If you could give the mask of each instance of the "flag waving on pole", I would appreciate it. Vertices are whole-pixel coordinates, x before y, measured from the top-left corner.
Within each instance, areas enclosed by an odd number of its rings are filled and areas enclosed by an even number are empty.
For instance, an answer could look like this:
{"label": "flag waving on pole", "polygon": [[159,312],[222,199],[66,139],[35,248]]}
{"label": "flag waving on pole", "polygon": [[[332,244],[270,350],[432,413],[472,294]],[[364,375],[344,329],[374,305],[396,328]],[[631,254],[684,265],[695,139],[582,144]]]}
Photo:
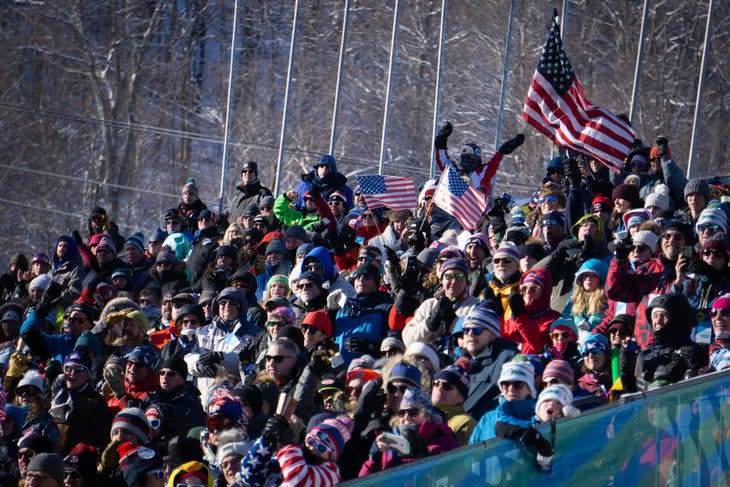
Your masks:
{"label": "flag waving on pole", "polygon": [[418,207],[416,188],[412,178],[388,176],[371,175],[373,176],[357,176],[357,181],[360,186],[368,207],[372,209],[380,207],[385,207],[396,210],[410,210]]}
{"label": "flag waving on pole", "polygon": [[475,228],[487,206],[485,195],[473,188],[470,184],[460,177],[457,171],[452,168],[447,166],[440,180],[433,197],[433,201],[437,206],[457,219],[464,229],[471,230]]}
{"label": "flag waving on pole", "polygon": [[553,23],[531,83],[522,112],[523,119],[557,144],[599,161],[615,171],[620,170],[635,138],[634,132],[628,124],[606,109],[593,105],[585,96],[583,88],[575,75],[566,54],[563,50],[558,19],[556,11]]}

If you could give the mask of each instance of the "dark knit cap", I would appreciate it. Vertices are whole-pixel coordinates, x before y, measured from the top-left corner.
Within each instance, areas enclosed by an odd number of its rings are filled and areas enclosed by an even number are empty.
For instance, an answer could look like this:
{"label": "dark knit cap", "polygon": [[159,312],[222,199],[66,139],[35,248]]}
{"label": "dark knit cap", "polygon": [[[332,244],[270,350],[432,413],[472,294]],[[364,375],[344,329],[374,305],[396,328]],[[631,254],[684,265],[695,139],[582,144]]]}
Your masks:
{"label": "dark knit cap", "polygon": [[304,337],[302,331],[299,327],[295,326],[285,326],[278,330],[277,338],[284,338],[290,340],[297,345],[300,351],[305,350],[304,341]]}
{"label": "dark knit cap", "polygon": [[381,278],[379,269],[374,264],[370,263],[365,263],[360,265],[353,271],[352,275],[353,279],[360,275],[369,275],[375,282],[379,284]]}
{"label": "dark knit cap", "polygon": [[619,198],[628,201],[632,208],[637,208],[641,206],[641,201],[638,186],[631,184],[622,184],[615,187],[612,193],[612,200],[614,201]]}
{"label": "dark knit cap", "polygon": [[147,473],[154,470],[162,469],[163,465],[163,460],[160,454],[156,450],[143,446],[138,446],[131,442],[126,442],[121,444],[118,448],[120,468],[122,471],[125,482],[130,487]]}
{"label": "dark knit cap", "polygon": [[258,415],[261,412],[263,404],[263,395],[261,391],[257,386],[250,384],[239,384],[233,391],[234,395],[239,397],[244,406],[250,406],[254,416]]}
{"label": "dark knit cap", "polygon": [[59,483],[57,485],[64,485],[64,466],[62,458],[57,453],[41,453],[33,456],[28,465],[27,472],[42,472],[47,474]]}
{"label": "dark knit cap", "polygon": [[310,242],[310,239],[308,235],[306,230],[301,226],[297,225],[292,225],[285,231],[284,236],[286,238],[297,238],[305,242]]}
{"label": "dark knit cap", "polygon": [[313,272],[308,271],[300,274],[299,280],[305,279],[314,283],[317,287],[321,288],[324,282],[322,277],[318,274]]}
{"label": "dark knit cap", "polygon": [[470,382],[469,373],[471,370],[471,362],[465,357],[460,357],[453,365],[449,365],[434,375],[434,381],[438,380],[442,380],[456,387],[465,399],[467,398]]}
{"label": "dark knit cap", "polygon": [[116,429],[122,429],[132,434],[143,444],[149,440],[149,423],[142,409],[134,407],[130,407],[121,410],[113,419],[111,430],[112,434]]}
{"label": "dark knit cap", "polygon": [[[197,304],[186,304],[180,308],[177,317],[176,321],[180,322],[185,315],[191,314],[198,318],[201,325],[205,325],[206,321],[204,312],[201,306]],[[216,295],[212,294],[211,300]],[[178,325],[178,330],[180,327]],[[202,293],[201,296],[202,299]]]}
{"label": "dark knit cap", "polygon": [[168,447],[171,463],[174,465],[181,465],[190,461],[197,461],[202,462],[203,458],[203,452],[198,439],[181,436],[175,436],[170,441]]}
{"label": "dark knit cap", "polygon": [[538,243],[530,243],[525,245],[522,252],[522,256],[529,256],[533,258],[538,261],[542,260],[546,256],[546,252],[542,244]]}
{"label": "dark knit cap", "polygon": [[176,372],[181,376],[186,379],[188,374],[188,368],[186,362],[181,357],[177,356],[173,356],[164,361],[161,366],[159,370],[168,369],[172,370]]}
{"label": "dark knit cap", "polygon": [[708,182],[700,178],[693,178],[688,181],[685,186],[684,191],[684,195],[685,201],[690,194],[700,194],[704,196],[706,203],[710,198],[710,190]]}
{"label": "dark knit cap", "polygon": [[221,257],[229,257],[235,261],[238,252],[235,246],[229,245],[222,245],[217,249],[216,254],[216,258]]}

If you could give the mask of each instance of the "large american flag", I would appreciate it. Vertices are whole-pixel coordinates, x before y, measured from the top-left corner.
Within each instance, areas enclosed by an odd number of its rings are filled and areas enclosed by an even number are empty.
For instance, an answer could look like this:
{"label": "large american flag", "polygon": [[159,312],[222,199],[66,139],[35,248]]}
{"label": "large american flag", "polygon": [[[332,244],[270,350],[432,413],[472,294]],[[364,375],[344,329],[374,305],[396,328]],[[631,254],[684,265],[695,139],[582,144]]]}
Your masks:
{"label": "large american flag", "polygon": [[474,188],[467,182],[459,176],[458,172],[447,166],[434,194],[433,201],[437,206],[457,219],[464,229],[470,230],[475,228],[483,213],[486,209],[487,204],[485,195]]}
{"label": "large american flag", "polygon": [[528,92],[522,112],[523,119],[557,144],[599,161],[616,171],[621,168],[635,138],[634,132],[628,124],[607,110],[592,104],[585,96],[583,88],[576,77],[562,46],[558,19],[556,15]]}
{"label": "large american flag", "polygon": [[412,178],[389,176],[370,175],[372,176],[357,176],[357,181],[360,186],[368,207],[373,208],[386,207],[392,209],[400,210],[404,209],[409,210],[417,207],[417,195],[415,185]]}

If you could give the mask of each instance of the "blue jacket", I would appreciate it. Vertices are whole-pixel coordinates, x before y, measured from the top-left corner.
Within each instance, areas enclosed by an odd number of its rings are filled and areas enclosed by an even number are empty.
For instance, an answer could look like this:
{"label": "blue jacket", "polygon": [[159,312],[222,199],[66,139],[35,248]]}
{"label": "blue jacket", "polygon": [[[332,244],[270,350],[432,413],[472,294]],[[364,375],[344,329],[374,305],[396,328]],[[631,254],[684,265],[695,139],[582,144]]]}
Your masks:
{"label": "blue jacket", "polygon": [[535,423],[535,410],[536,400],[528,396],[526,399],[517,401],[507,401],[501,395],[499,399],[499,404],[497,408],[486,413],[478,422],[469,440],[469,444],[473,444],[492,439],[496,437],[495,428],[497,422],[503,422],[512,424],[519,427],[526,428]]}
{"label": "blue jacket", "polygon": [[66,356],[75,348],[77,341],[83,337],[85,342],[94,353],[97,354],[97,360],[101,361],[101,345],[97,337],[87,330],[82,332],[77,338],[67,333],[55,334],[47,334],[42,332],[43,328],[44,318],[37,316],[36,310],[31,308],[26,319],[21,326],[19,334],[30,348],[34,355],[45,356],[45,350],[50,354],[50,358],[63,362]]}
{"label": "blue jacket", "polygon": [[354,359],[363,355],[353,353],[345,349],[343,345],[347,337],[355,337],[371,341],[380,341],[386,336],[388,329],[388,314],[392,305],[392,301],[387,293],[378,291],[368,296],[357,296],[346,300],[344,305],[337,313],[334,327],[333,340],[339,347],[347,366]]}

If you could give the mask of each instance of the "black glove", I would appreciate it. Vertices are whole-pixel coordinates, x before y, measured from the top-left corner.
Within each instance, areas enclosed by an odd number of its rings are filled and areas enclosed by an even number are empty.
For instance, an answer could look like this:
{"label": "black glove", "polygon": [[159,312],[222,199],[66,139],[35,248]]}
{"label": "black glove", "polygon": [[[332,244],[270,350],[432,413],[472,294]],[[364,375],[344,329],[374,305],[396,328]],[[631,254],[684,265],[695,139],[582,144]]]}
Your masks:
{"label": "black glove", "polygon": [[215,377],[217,370],[215,366],[223,360],[223,352],[212,352],[208,351],[201,354],[197,363],[197,368],[200,375],[204,377]]}
{"label": "black glove", "polygon": [[397,267],[398,269],[400,265],[400,261],[395,250],[388,246],[384,246],[387,255],[387,259],[391,266]]}
{"label": "black glove", "polygon": [[455,313],[453,309],[453,305],[449,299],[445,296],[441,296],[438,300],[437,305],[425,322],[427,328],[431,331],[436,331],[440,329],[442,323],[446,323],[446,327],[452,322],[455,316]]}
{"label": "black glove", "polygon": [[549,457],[553,455],[553,449],[551,445],[534,426],[529,426],[525,432],[522,439],[523,444],[527,447],[536,449],[537,453],[545,457]]}
{"label": "black glove", "polygon": [[374,413],[381,411],[385,405],[386,395],[382,388],[382,378],[369,381],[365,384],[358,399],[358,403],[356,413],[369,417]]}
{"label": "black glove", "polygon": [[45,372],[45,380],[49,390],[51,390],[51,387],[57,377],[61,374],[62,370],[62,365],[60,361],[53,359],[55,360],[50,360],[46,363]]}
{"label": "black glove", "polygon": [[512,152],[523,144],[525,139],[524,134],[520,133],[513,138],[505,142],[499,147],[498,152],[499,152],[505,155],[511,154]]}
{"label": "black glove", "polygon": [[439,126],[438,132],[435,138],[434,144],[437,149],[447,149],[447,140],[453,131],[453,125],[447,121]]}
{"label": "black glove", "polygon": [[314,199],[317,199],[322,196],[322,194],[319,187],[315,184],[313,184],[308,191],[310,197]]}
{"label": "black glove", "polygon": [[626,260],[631,252],[632,246],[631,240],[625,239],[618,242],[615,247],[615,253],[614,251],[615,257],[619,260]]}
{"label": "black glove", "polygon": [[526,309],[523,297],[519,292],[515,291],[509,295],[508,301],[513,318],[526,313]]}
{"label": "black glove", "polygon": [[327,229],[329,223],[323,220],[320,220],[310,226],[310,231],[316,233],[321,233]]}
{"label": "black glove", "polygon": [[312,353],[309,364],[310,369],[315,376],[321,377],[328,372],[332,371],[332,367],[329,360],[329,352],[326,350],[317,350]]}
{"label": "black glove", "polygon": [[565,158],[563,161],[563,168],[565,177],[570,183],[573,188],[576,188],[580,186],[581,175],[577,160],[573,158]]}
{"label": "black glove", "polygon": [[418,300],[416,299],[409,293],[404,289],[403,289],[398,292],[394,304],[394,306],[397,312],[403,315],[409,316],[413,314],[417,308],[419,304]]}
{"label": "black glove", "polygon": [[63,291],[64,287],[60,284],[54,281],[52,281],[41,298],[36,308],[37,316],[40,317],[44,317],[48,315],[53,305],[57,302]]}
{"label": "black glove", "polygon": [[368,340],[362,338],[354,337],[347,337],[344,341],[344,347],[348,352],[358,354],[371,354],[375,352],[379,351],[379,345],[377,342]]}
{"label": "black glove", "polygon": [[501,421],[497,421],[495,424],[495,432],[496,436],[503,438],[519,441],[526,432],[525,428],[509,423]]}
{"label": "black glove", "polygon": [[428,451],[425,442],[419,435],[415,427],[403,427],[400,434],[410,443],[410,453],[407,457],[417,458],[415,459],[422,458],[428,455]]}
{"label": "black glove", "polygon": [[268,418],[263,429],[261,436],[274,450],[281,446],[293,443],[294,435],[288,420],[279,414],[275,414]]}
{"label": "black glove", "polygon": [[663,158],[667,156],[668,150],[668,141],[666,137],[660,136],[656,138],[655,143],[658,149],[658,153],[659,157],[663,159]]}
{"label": "black glove", "polygon": [[74,240],[77,245],[83,245],[83,239],[79,231],[78,230],[74,230],[72,233],[72,236]]}
{"label": "black glove", "polygon": [[579,241],[572,238],[561,241],[557,246],[555,250],[555,256],[559,259],[564,261],[567,260],[570,255],[570,251],[577,249],[582,246],[582,242]]}

